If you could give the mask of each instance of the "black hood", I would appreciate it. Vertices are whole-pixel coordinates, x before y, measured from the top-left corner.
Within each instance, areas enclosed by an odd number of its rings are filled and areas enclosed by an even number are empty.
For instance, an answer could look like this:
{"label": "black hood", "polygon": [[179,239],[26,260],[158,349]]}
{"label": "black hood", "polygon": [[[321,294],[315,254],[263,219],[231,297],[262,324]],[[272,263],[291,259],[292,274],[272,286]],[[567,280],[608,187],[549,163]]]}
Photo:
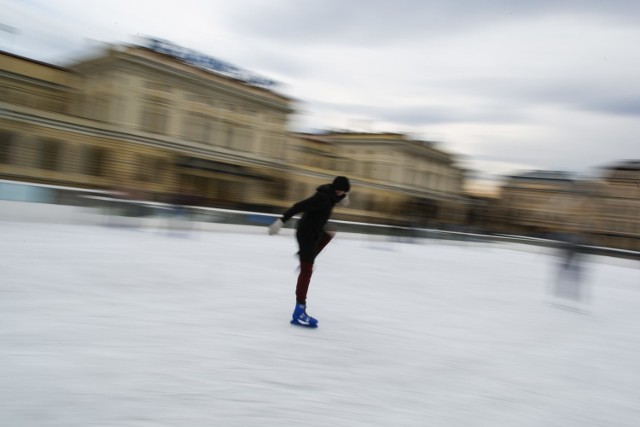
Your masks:
{"label": "black hood", "polygon": [[350,182],[348,178],[344,176],[338,176],[333,180],[332,185],[333,189],[341,191],[348,192],[350,191]]}
{"label": "black hood", "polygon": [[342,199],[342,197],[336,195],[336,194],[332,186],[332,184],[326,184],[319,186],[316,190],[319,192],[328,194],[333,202],[336,203]]}

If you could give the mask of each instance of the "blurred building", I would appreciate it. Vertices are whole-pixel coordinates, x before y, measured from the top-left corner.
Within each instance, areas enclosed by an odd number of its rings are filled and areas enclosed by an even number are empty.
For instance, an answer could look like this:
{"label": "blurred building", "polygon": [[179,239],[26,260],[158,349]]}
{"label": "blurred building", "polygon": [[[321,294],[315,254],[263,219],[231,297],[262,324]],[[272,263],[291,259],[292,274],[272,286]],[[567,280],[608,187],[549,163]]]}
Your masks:
{"label": "blurred building", "polygon": [[584,181],[564,172],[536,171],[509,177],[500,198],[467,198],[463,192],[464,171],[456,165],[456,159],[429,141],[417,141],[398,133],[327,132],[311,134],[290,133],[286,128],[293,101],[276,91],[272,81],[223,62],[164,41],[150,39],[140,46],[113,46],[100,55],[66,69],[0,51],[0,179],[118,191],[136,199],[171,201],[178,199],[199,205],[280,212],[294,202],[313,193],[317,186],[339,174],[351,177],[353,190],[350,209],[336,209],[337,219],[415,226],[454,228],[469,225],[473,230],[551,237],[564,233],[588,234],[589,243],[640,251],[640,161],[626,161],[607,166],[600,181]]}
{"label": "blurred building", "polygon": [[588,182],[581,180],[569,173],[558,171],[533,171],[509,177],[502,189],[499,206],[496,214],[502,218],[503,232],[538,237],[554,238],[560,233],[582,230],[588,227],[587,223],[594,201],[592,194],[593,190]]}
{"label": "blurred building", "polygon": [[293,134],[287,131],[288,116],[293,112],[290,99],[278,93],[271,81],[218,60],[161,40],[148,39],[141,45],[109,47],[103,54],[68,68],[59,67],[6,53],[0,53],[0,178],[66,186],[116,190],[136,199],[169,201],[178,196],[192,195],[191,202],[209,206],[278,211],[294,201],[311,194],[317,185],[339,174],[352,178],[354,193],[352,209],[335,212],[344,219],[419,224],[428,220],[455,223],[463,218],[462,173],[451,156],[437,149],[430,143],[411,140],[400,134],[325,133],[315,135]]}
{"label": "blurred building", "polygon": [[597,201],[591,222],[591,231],[595,245],[614,247],[630,250],[640,251],[640,160],[631,160],[623,161],[602,168],[603,173],[601,180],[598,184]]}
{"label": "blurred building", "polygon": [[467,213],[466,226],[468,231],[476,233],[481,233],[490,234],[504,232],[503,219],[499,214],[502,210],[501,199],[494,195],[489,195],[467,194]]}
{"label": "blurred building", "polygon": [[354,220],[372,220],[401,225],[420,226],[458,226],[464,223],[466,215],[466,206],[463,191],[464,171],[457,165],[452,155],[436,148],[433,142],[413,140],[402,134],[391,133],[326,132],[317,134],[301,134],[297,136],[306,144],[296,144],[297,157],[294,162],[298,165],[305,165],[306,170],[328,169],[349,176],[355,182],[351,205],[348,211],[336,213]]}
{"label": "blurred building", "polygon": [[134,192],[136,197],[157,199],[179,192],[196,193],[206,205],[236,205],[267,203],[272,173],[267,172],[281,164],[281,154],[287,142],[286,121],[290,112],[289,99],[271,90],[191,65],[170,55],[139,46],[113,47],[103,56],[82,62],[68,70],[9,55],[3,55],[2,100],[7,101],[1,118],[3,149],[0,159],[3,177],[67,185],[118,189]]}
{"label": "blurred building", "polygon": [[569,235],[578,236],[579,241],[592,245],[639,251],[640,247],[640,161],[625,161],[603,168],[603,175],[601,180],[581,179],[567,172],[542,171],[534,171],[510,177],[502,189],[501,197],[495,212],[497,228],[500,232],[556,239]]}

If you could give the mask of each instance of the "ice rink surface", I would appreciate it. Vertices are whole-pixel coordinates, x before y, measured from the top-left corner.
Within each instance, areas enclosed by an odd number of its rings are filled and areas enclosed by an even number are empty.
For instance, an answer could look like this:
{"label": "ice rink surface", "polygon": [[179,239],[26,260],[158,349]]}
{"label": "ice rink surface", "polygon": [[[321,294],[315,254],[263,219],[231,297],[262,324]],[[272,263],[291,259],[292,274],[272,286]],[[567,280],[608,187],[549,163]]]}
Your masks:
{"label": "ice rink surface", "polygon": [[267,236],[266,228],[255,233],[191,231],[187,236],[173,236],[161,230],[0,222],[0,427],[55,426],[65,427],[114,426],[400,426],[635,427],[640,425],[640,272],[637,264],[592,257],[583,264],[582,302],[554,297],[559,261],[548,249],[519,245],[497,245],[426,240],[410,243],[356,239],[340,233],[317,260],[309,294],[309,313],[321,321],[318,330],[290,326],[296,276],[295,241],[291,235]]}

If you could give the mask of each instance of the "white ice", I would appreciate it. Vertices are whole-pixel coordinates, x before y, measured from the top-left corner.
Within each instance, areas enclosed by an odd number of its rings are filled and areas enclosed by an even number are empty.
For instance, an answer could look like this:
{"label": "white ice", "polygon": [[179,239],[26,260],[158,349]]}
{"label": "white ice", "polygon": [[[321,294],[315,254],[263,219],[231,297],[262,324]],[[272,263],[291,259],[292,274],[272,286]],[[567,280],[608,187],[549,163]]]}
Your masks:
{"label": "white ice", "polygon": [[318,258],[309,294],[309,313],[321,321],[318,330],[290,326],[296,276],[295,241],[292,235],[268,236],[262,227],[253,232],[195,231],[183,238],[153,229],[138,230],[109,227],[0,222],[0,426],[312,426],[542,426],[640,426],[640,274],[636,264],[591,257],[583,283],[589,298],[578,307],[554,298],[549,289],[555,281],[557,262],[548,249],[519,245],[498,245],[425,240],[412,243],[375,241],[339,234]]}

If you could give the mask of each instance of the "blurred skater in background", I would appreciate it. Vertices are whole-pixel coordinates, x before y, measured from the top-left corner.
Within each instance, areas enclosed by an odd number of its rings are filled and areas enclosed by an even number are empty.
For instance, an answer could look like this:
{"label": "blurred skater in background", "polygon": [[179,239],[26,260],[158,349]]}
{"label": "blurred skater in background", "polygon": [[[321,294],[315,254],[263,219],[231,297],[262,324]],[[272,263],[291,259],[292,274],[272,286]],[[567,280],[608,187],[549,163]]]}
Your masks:
{"label": "blurred skater in background", "polygon": [[564,299],[579,302],[583,300],[584,294],[582,286],[583,264],[582,259],[583,255],[581,251],[581,240],[579,235],[575,233],[563,233],[558,241],[559,249],[559,261],[558,270],[555,287],[555,296]]}

